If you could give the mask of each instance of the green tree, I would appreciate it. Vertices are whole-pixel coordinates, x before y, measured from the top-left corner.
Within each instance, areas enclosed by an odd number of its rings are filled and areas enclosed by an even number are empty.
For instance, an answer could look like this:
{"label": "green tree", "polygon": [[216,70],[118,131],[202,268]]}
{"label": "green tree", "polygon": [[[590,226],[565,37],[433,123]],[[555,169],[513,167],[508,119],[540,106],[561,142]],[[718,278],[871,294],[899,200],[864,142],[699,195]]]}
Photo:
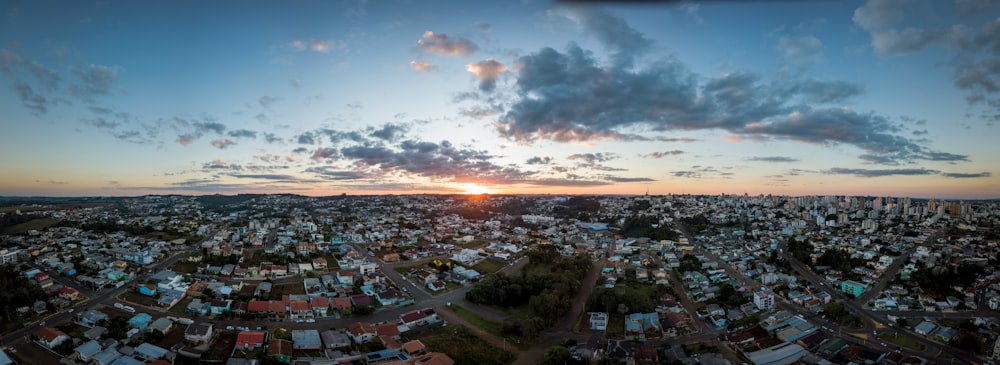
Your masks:
{"label": "green tree", "polygon": [[568,348],[561,346],[555,346],[545,349],[544,356],[541,365],[560,365],[573,363],[572,354]]}

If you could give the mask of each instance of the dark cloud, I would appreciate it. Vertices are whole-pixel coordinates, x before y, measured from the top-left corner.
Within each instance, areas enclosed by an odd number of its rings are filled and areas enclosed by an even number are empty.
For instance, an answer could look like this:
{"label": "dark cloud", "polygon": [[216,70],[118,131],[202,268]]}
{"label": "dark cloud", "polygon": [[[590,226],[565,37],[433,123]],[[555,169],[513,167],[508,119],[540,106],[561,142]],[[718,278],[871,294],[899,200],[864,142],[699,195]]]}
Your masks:
{"label": "dark cloud", "polygon": [[110,67],[101,65],[92,64],[87,67],[73,69],[71,73],[80,83],[70,87],[70,94],[83,101],[92,102],[95,96],[100,96],[111,95],[113,84],[116,80],[118,75],[118,69],[114,67]]}
{"label": "dark cloud", "polygon": [[197,138],[197,137],[191,134],[182,134],[177,137],[176,142],[177,142],[182,145],[187,145],[193,143]]}
{"label": "dark cloud", "polygon": [[941,175],[945,177],[954,178],[981,178],[990,177],[993,175],[989,172],[981,172],[979,173],[942,173]]}
{"label": "dark cloud", "polygon": [[604,162],[613,160],[618,158],[617,154],[611,153],[587,153],[583,154],[574,154],[567,156],[567,159],[572,160],[581,160],[587,162]]}
{"label": "dark cloud", "polygon": [[376,129],[372,129],[370,136],[386,141],[393,142],[403,137],[409,130],[409,126],[402,124],[387,123],[382,128]]}
{"label": "dark cloud", "polygon": [[1000,10],[1000,0],[955,0],[956,10],[959,15],[963,17],[974,17]]}
{"label": "dark cloud", "polygon": [[47,113],[50,102],[45,96],[34,92],[30,85],[21,81],[16,81],[13,88],[21,101],[22,105],[33,111],[36,114],[43,114]]}
{"label": "dark cloud", "polygon": [[222,170],[239,171],[243,169],[243,167],[236,163],[227,162],[223,160],[213,160],[202,164],[202,169],[207,170]]}
{"label": "dark cloud", "polygon": [[617,183],[643,182],[652,182],[656,181],[655,179],[640,177],[635,178],[627,177],[620,177],[608,176],[604,179]]}
{"label": "dark cloud", "polygon": [[658,137],[654,140],[665,142],[678,142],[689,143],[699,141],[698,139],[694,139],[686,137],[673,138],[671,137]]}
{"label": "dark cloud", "polygon": [[463,56],[468,55],[478,50],[478,46],[467,39],[461,38],[454,38],[450,37],[446,34],[442,33],[437,34],[431,31],[426,31],[418,42],[418,45],[424,52],[442,54],[452,56]]}
{"label": "dark cloud", "polygon": [[273,133],[268,132],[263,134],[264,136],[265,141],[269,143],[278,143],[282,142],[282,139]]}
{"label": "dark cloud", "polygon": [[192,123],[197,133],[202,134],[209,132],[213,132],[220,135],[224,133],[226,129],[225,125],[221,123],[210,121],[206,121],[204,122],[196,122]]}
{"label": "dark cloud", "polygon": [[876,177],[900,175],[905,176],[928,175],[934,175],[939,173],[938,171],[923,168],[905,169],[868,169],[846,168],[831,168],[825,172],[831,174],[846,174],[861,177]]}
{"label": "dark cloud", "polygon": [[643,54],[652,46],[653,42],[647,38],[640,32],[632,27],[623,19],[605,12],[588,8],[578,8],[567,14],[569,18],[573,19],[582,29],[593,36],[612,52],[613,63],[619,67],[627,68],[632,66],[636,56]]}
{"label": "dark cloud", "polygon": [[466,67],[467,71],[473,74],[479,82],[479,89],[484,92],[492,92],[496,87],[497,80],[506,70],[506,66],[502,63],[492,58],[475,63],[469,64]]}
{"label": "dark cloud", "polygon": [[[317,161],[327,159],[336,159],[339,155],[337,148],[327,147],[322,147],[315,150],[310,158]],[[294,152],[299,150],[297,148]]]}
{"label": "dark cloud", "polygon": [[38,62],[33,60],[25,63],[28,69],[39,81],[44,89],[48,91],[53,91],[57,90],[62,79],[57,71],[50,69]]}
{"label": "dark cloud", "polygon": [[842,102],[852,97],[862,94],[865,88],[860,84],[841,81],[824,81],[811,79],[798,82],[792,82],[789,86],[793,89],[788,91],[790,93],[800,93],[806,100],[818,103],[831,103]]}
{"label": "dark cloud", "polygon": [[525,163],[529,165],[546,165],[550,163],[553,159],[552,157],[548,156],[540,157],[542,156],[535,156],[530,158],[529,158]]}
{"label": "dark cloud", "polygon": [[235,138],[248,138],[255,139],[257,135],[257,132],[249,130],[243,129],[237,130],[232,130],[227,133],[228,136]]}
{"label": "dark cloud", "polygon": [[744,160],[748,161],[769,162],[784,163],[793,162],[797,162],[801,160],[795,158],[783,156],[772,156],[762,157],[756,156],[754,157],[749,157]]}
{"label": "dark cloud", "polygon": [[272,104],[277,101],[280,100],[278,97],[269,96],[265,95],[266,96],[261,96],[258,100],[258,104],[259,102],[260,106],[266,109],[269,109]]}
{"label": "dark cloud", "polygon": [[296,177],[291,175],[273,174],[230,174],[228,175],[237,178],[258,179],[271,180],[294,181],[300,180]]}
{"label": "dark cloud", "polygon": [[228,148],[228,147],[236,145],[236,142],[233,141],[228,139],[218,139],[220,140],[215,140],[211,141],[211,145],[217,148],[222,149]]}
{"label": "dark cloud", "polygon": [[298,144],[315,144],[316,142],[315,138],[312,132],[305,132],[295,137]]}
{"label": "dark cloud", "polygon": [[377,176],[360,171],[346,170],[337,170],[324,165],[320,167],[312,167],[305,170],[306,172],[313,173],[327,180],[352,180],[369,179],[377,177]]}
{"label": "dark cloud", "polygon": [[684,151],[678,150],[673,150],[669,151],[660,151],[652,152],[647,154],[641,155],[642,157],[651,158],[661,158],[667,156],[672,156],[679,155],[685,153]]}

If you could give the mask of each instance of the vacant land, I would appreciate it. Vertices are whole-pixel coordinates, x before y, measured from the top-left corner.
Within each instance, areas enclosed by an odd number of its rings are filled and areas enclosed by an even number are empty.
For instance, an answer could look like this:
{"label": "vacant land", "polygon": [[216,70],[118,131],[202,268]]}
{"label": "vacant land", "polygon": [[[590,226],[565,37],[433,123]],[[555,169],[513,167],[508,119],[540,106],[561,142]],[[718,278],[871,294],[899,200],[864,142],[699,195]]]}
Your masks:
{"label": "vacant land", "polygon": [[488,259],[484,259],[472,267],[476,271],[483,275],[494,273],[506,266],[506,265],[500,262]]}
{"label": "vacant land", "polygon": [[3,231],[3,234],[8,234],[13,235],[22,234],[34,230],[42,230],[59,222],[57,219],[47,218],[40,218],[36,219],[9,227]]}
{"label": "vacant land", "polygon": [[419,339],[432,351],[442,352],[446,353],[454,360],[456,365],[503,364],[511,364],[515,359],[512,353],[503,349],[495,347],[478,337],[466,327],[459,325],[452,325],[445,327],[436,327],[413,336],[414,339]]}
{"label": "vacant land", "polygon": [[926,347],[925,345],[916,341],[908,336],[899,336],[895,333],[882,333],[878,335],[878,338],[892,344],[903,347],[918,351],[923,351]]}

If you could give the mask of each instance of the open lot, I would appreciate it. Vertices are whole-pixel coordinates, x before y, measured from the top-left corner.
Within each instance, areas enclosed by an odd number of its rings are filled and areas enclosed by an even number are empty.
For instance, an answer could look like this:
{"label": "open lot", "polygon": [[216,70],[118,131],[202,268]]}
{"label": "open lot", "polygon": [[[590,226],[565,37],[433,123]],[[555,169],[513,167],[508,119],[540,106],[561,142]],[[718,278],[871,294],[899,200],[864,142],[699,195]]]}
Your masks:
{"label": "open lot", "polygon": [[432,351],[447,352],[457,365],[502,364],[511,364],[515,359],[511,352],[493,346],[477,336],[466,327],[459,325],[451,325],[449,326],[432,328],[411,337],[420,340]]}
{"label": "open lot", "polygon": [[896,333],[885,332],[878,335],[878,338],[892,344],[903,347],[918,351],[923,351],[927,347],[923,344],[918,342],[911,338],[907,336],[900,336]]}
{"label": "open lot", "polygon": [[484,275],[495,273],[507,265],[500,262],[488,259],[484,259],[472,267],[481,274]]}

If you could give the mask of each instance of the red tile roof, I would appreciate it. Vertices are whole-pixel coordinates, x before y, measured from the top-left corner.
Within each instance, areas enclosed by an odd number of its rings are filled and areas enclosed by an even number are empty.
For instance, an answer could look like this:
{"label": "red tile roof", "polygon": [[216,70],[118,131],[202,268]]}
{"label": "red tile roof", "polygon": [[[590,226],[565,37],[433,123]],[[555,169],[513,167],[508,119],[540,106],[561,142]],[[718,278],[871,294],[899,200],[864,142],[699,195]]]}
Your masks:
{"label": "red tile roof", "polygon": [[249,312],[267,312],[269,308],[269,301],[259,301],[255,300],[249,302],[247,310]]}
{"label": "red tile roof", "polygon": [[290,301],[290,307],[291,311],[311,311],[311,307],[308,302],[307,302],[303,300],[298,300],[294,301]]}
{"label": "red tile roof", "polygon": [[254,331],[245,331],[239,333],[235,345],[236,347],[251,348],[259,346],[263,346],[266,336],[266,332]]}
{"label": "red tile roof", "polygon": [[313,297],[315,298],[311,298],[311,306],[314,308],[328,308],[329,306],[329,302],[326,297]]}

